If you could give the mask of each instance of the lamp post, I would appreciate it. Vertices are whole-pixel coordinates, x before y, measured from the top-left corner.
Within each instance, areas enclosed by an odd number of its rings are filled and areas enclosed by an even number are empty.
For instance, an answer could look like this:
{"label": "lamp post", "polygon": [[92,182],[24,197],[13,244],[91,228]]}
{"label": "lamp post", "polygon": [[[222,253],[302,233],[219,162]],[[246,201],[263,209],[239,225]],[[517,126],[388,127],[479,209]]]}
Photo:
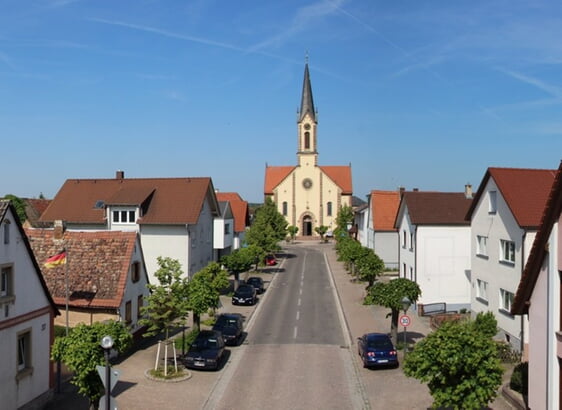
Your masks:
{"label": "lamp post", "polygon": [[102,339],[100,343],[101,346],[104,350],[106,370],[106,380],[105,391],[106,389],[105,395],[106,403],[105,410],[111,410],[111,396],[110,392],[111,388],[111,374],[109,361],[110,351],[114,344],[114,339],[109,335],[105,335]]}
{"label": "lamp post", "polygon": [[[406,296],[401,300],[402,307],[404,312],[404,316],[406,316],[408,310],[411,305],[411,303],[410,299]],[[404,329],[404,358],[406,355],[407,347],[406,332],[406,328],[407,326],[405,324]]]}

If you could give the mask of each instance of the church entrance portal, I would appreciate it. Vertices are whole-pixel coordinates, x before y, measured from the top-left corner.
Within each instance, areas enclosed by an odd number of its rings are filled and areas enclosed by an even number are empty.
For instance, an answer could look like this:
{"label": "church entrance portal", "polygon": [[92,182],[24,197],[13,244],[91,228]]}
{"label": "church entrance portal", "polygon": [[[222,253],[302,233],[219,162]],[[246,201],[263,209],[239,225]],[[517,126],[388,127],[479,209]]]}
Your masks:
{"label": "church entrance portal", "polygon": [[312,221],[310,216],[306,216],[303,220],[303,226],[302,228],[303,236],[311,236],[312,234]]}

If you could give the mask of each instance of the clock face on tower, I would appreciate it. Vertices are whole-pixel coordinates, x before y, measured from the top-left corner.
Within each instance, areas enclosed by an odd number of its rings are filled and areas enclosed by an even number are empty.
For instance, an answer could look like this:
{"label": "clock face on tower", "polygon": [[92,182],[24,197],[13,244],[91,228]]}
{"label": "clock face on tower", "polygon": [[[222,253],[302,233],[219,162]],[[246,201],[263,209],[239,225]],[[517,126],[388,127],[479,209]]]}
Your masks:
{"label": "clock face on tower", "polygon": [[310,189],[312,186],[312,180],[308,178],[305,178],[302,183],[304,188],[306,189]]}
{"label": "clock face on tower", "polygon": [[306,130],[309,130],[310,128],[310,124],[306,123],[304,126],[305,131]]}

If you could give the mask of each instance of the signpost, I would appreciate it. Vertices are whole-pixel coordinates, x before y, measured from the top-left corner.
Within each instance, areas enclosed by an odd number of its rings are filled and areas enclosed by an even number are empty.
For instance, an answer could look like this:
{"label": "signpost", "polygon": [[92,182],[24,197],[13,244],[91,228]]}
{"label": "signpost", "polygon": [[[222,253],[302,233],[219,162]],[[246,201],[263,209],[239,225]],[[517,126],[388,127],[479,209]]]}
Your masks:
{"label": "signpost", "polygon": [[[104,386],[105,386],[106,391],[105,395],[100,398],[99,406],[100,410],[117,410],[117,404],[115,398],[111,395],[111,391],[115,386],[117,382],[120,375],[120,371],[116,369],[111,369],[110,374],[109,387],[108,382],[106,375],[106,366],[97,365],[96,368]],[[106,396],[109,395],[109,398]],[[109,409],[108,407],[109,402]]]}
{"label": "signpost", "polygon": [[404,314],[400,316],[399,319],[400,324],[404,327],[404,356],[405,358],[407,347],[406,332],[406,328],[410,325],[411,321],[410,317],[408,315]]}

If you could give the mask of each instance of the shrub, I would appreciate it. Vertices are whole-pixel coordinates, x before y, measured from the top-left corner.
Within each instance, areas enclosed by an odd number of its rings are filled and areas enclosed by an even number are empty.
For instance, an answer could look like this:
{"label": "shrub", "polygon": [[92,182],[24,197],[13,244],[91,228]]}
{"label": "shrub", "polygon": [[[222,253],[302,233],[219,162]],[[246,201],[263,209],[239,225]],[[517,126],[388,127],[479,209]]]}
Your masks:
{"label": "shrub", "polygon": [[511,389],[520,393],[525,396],[528,394],[528,362],[522,362],[515,367],[511,376],[510,383],[510,387]]}
{"label": "shrub", "polygon": [[521,358],[521,354],[513,349],[510,344],[502,341],[496,341],[497,355],[501,362],[506,363],[516,363],[520,362]]}

